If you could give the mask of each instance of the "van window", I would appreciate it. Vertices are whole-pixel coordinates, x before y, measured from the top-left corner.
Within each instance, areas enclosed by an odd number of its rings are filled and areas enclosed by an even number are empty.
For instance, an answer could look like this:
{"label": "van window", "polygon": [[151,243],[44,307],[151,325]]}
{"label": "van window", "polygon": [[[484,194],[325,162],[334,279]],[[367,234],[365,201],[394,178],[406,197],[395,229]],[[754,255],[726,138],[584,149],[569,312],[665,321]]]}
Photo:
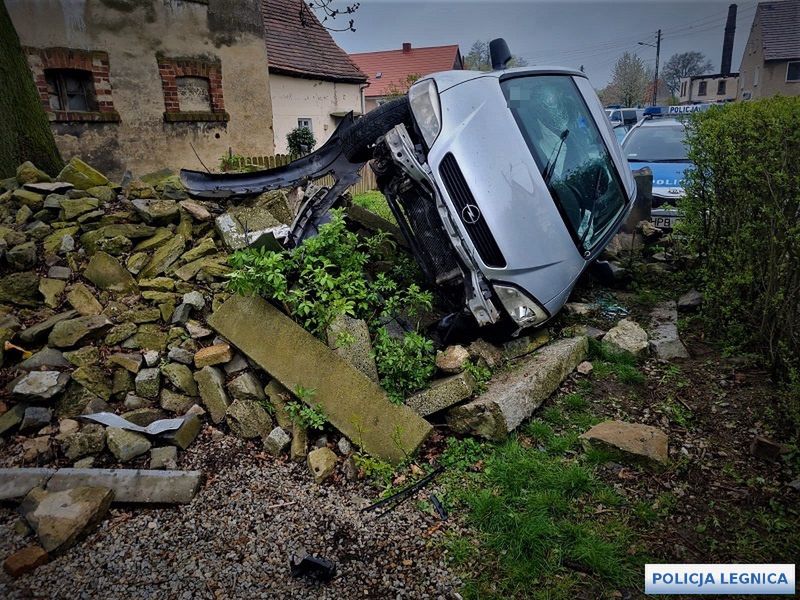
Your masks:
{"label": "van window", "polygon": [[623,187],[613,161],[594,120],[572,77],[552,75],[532,75],[501,80],[501,85],[509,108],[568,228],[581,250],[589,250],[601,240],[627,202]]}

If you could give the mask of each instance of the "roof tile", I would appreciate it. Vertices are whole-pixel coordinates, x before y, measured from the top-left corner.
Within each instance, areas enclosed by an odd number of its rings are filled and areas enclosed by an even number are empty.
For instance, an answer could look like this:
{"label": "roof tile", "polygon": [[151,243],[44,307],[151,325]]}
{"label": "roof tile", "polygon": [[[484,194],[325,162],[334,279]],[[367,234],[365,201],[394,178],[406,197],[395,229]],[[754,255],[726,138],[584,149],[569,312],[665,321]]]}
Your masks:
{"label": "roof tile", "polygon": [[366,97],[378,97],[390,94],[394,88],[401,90],[405,88],[408,76],[415,75],[423,76],[436,72],[463,68],[458,44],[445,46],[412,48],[406,52],[401,49],[393,50],[351,54],[350,57],[369,78],[369,86],[365,91]]}

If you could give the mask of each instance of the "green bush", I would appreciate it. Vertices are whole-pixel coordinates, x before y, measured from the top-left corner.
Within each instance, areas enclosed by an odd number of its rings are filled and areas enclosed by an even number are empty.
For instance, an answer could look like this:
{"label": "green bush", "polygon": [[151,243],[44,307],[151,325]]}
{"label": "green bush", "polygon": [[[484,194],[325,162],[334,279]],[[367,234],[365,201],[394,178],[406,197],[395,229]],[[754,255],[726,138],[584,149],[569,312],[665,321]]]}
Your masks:
{"label": "green bush", "polygon": [[686,195],[680,206],[684,216],[680,227],[691,247],[700,257],[705,299],[703,311],[711,330],[731,350],[757,349],[778,372],[798,380],[800,340],[800,98],[776,97],[771,99],[731,104],[693,115],[688,133],[689,157],[695,166],[687,172]]}
{"label": "green bush", "polygon": [[406,396],[426,386],[436,369],[434,348],[432,341],[415,332],[406,333],[401,340],[393,339],[384,328],[379,328],[374,343],[374,348],[378,371],[381,378],[381,384],[392,401],[399,404],[403,403]]}
{"label": "green bush", "polygon": [[316,140],[311,130],[306,127],[297,127],[287,134],[286,138],[289,151],[292,156],[299,156],[310,153],[316,144]]}

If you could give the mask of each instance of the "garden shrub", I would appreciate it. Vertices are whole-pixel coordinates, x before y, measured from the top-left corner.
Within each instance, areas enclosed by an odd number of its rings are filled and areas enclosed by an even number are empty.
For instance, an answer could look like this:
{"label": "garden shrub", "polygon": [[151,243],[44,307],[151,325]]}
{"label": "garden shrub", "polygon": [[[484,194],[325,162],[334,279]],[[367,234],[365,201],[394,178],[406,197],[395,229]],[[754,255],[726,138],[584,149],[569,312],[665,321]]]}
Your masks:
{"label": "garden shrub", "polygon": [[800,344],[800,97],[776,97],[757,101],[730,104],[693,115],[688,132],[689,157],[695,166],[687,171],[686,197],[679,206],[684,215],[678,229],[686,235],[690,248],[699,254],[705,297],[703,312],[712,332],[730,349],[738,351],[754,349],[762,353],[777,372],[797,382]]}
{"label": "garden shrub", "polygon": [[289,151],[292,156],[301,156],[310,153],[316,144],[316,140],[311,130],[306,127],[297,127],[287,134],[286,138]]}

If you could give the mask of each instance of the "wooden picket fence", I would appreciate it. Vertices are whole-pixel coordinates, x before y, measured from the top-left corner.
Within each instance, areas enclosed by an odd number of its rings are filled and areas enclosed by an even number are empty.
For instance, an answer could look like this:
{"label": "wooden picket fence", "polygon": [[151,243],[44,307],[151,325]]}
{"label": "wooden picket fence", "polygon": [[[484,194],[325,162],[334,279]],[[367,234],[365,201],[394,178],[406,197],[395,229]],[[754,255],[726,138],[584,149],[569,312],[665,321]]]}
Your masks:
{"label": "wooden picket fence", "polygon": [[[245,157],[238,157],[234,156],[230,158],[229,170],[264,169],[272,168],[285,165],[289,163],[293,160],[293,156],[286,154]],[[362,179],[357,183],[350,187],[348,191],[352,195],[363,193],[377,189],[377,184],[375,175],[369,165],[365,164],[360,173]],[[331,186],[334,182],[332,177],[329,175],[314,181],[317,185],[326,186]]]}

